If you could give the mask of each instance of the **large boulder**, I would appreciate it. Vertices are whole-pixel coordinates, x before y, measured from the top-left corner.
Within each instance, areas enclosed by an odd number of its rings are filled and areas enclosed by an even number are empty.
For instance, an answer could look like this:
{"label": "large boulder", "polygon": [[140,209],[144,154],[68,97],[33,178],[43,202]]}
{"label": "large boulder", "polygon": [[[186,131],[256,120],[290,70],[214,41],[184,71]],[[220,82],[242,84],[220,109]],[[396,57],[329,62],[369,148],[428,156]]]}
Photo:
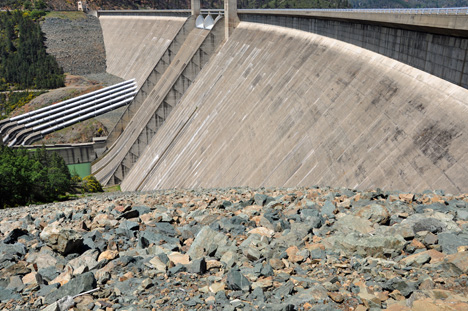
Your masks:
{"label": "large boulder", "polygon": [[96,288],[97,283],[93,273],[89,272],[77,276],[64,285],[58,289],[48,294],[45,298],[45,302],[49,304],[54,302],[64,297],[69,296],[74,296],[79,294]]}
{"label": "large boulder", "polygon": [[394,253],[400,252],[403,248],[405,244],[405,240],[398,234],[394,235],[365,235],[356,233],[352,233],[347,235],[338,234],[332,237],[325,239],[324,244],[333,249],[340,249],[349,254],[357,254],[364,257],[384,257],[384,254],[390,250]]}
{"label": "large boulder", "polygon": [[54,223],[44,228],[39,237],[50,247],[57,252],[65,256],[71,253],[82,253],[85,249],[83,242],[83,237],[77,232],[71,229],[57,228],[57,225]]}

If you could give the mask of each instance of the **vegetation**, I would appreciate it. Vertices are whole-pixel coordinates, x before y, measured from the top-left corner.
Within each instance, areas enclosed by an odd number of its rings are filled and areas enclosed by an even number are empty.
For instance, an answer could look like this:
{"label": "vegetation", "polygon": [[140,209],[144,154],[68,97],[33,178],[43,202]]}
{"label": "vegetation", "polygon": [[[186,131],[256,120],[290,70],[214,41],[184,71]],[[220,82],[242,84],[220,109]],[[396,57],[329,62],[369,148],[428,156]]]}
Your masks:
{"label": "vegetation", "polygon": [[36,21],[46,13],[43,11],[33,10],[24,12],[18,11],[8,12],[0,12],[0,90],[19,89],[50,89],[60,87],[64,85],[64,78],[63,71],[58,65],[54,57],[47,54],[44,43],[45,39],[39,25]]}
{"label": "vegetation", "polygon": [[[30,152],[24,148],[15,149],[4,146],[0,146],[0,208],[19,206],[35,203],[44,203],[68,198],[68,193],[80,191],[79,185],[80,179],[71,175],[65,161],[56,152],[52,153],[47,152],[44,147],[39,149],[35,152]],[[102,191],[102,188],[98,181],[92,176],[88,176],[84,178],[82,183],[83,191],[92,192]]]}
{"label": "vegetation", "polygon": [[[190,1],[188,0],[100,0],[89,0],[88,3],[91,8],[96,9],[186,9],[190,8]],[[238,4],[239,8],[340,8],[348,6],[348,0],[242,0]],[[48,0],[44,4],[48,9],[55,10],[77,10],[75,2],[71,3],[66,1]],[[25,9],[30,1],[18,0],[6,0],[2,8],[17,9]],[[201,4],[202,8],[223,8],[224,4],[224,0],[201,0]],[[0,6],[2,0],[0,0]]]}
{"label": "vegetation", "polygon": [[32,92],[30,91],[26,91],[24,92],[18,92],[0,93],[0,119],[7,118],[10,113],[16,109],[21,107],[30,102],[34,98],[45,92],[39,91]]}
{"label": "vegetation", "polygon": [[97,179],[92,175],[88,175],[82,179],[82,185],[81,183],[82,191],[85,192],[93,192],[91,193],[99,192],[103,192],[103,189],[101,185]]}
{"label": "vegetation", "polygon": [[[428,8],[461,7],[468,6],[468,0],[340,0],[255,0],[239,0],[239,8],[342,8],[346,7],[367,8]],[[190,0],[88,0],[89,6],[93,9],[186,9],[190,7]],[[42,9],[46,8],[52,10],[76,10],[77,6],[75,1],[60,0],[38,0],[34,1],[24,0],[0,0],[0,8],[7,9]],[[224,1],[220,0],[201,0],[202,8],[222,8]]]}

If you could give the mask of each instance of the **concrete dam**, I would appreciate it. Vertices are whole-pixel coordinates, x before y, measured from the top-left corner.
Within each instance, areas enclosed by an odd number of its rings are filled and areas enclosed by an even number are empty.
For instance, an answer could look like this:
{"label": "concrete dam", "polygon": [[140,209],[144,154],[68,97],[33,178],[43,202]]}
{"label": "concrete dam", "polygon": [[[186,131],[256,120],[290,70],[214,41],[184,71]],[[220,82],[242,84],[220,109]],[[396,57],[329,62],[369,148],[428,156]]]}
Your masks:
{"label": "concrete dam", "polygon": [[104,184],[120,183],[122,190],[242,186],[260,187],[321,186],[345,187],[362,189],[377,188],[407,191],[441,189],[453,194],[468,192],[468,130],[467,126],[468,80],[467,52],[468,48],[468,18],[466,14],[424,15],[405,13],[358,13],[329,11],[259,10],[235,10],[235,1],[225,2],[224,14],[216,19],[211,29],[199,25],[197,17],[208,15],[193,0],[192,11],[99,11],[106,49],[108,71],[125,79],[136,78],[141,86],[137,95],[108,137],[107,151],[92,167],[93,174]]}

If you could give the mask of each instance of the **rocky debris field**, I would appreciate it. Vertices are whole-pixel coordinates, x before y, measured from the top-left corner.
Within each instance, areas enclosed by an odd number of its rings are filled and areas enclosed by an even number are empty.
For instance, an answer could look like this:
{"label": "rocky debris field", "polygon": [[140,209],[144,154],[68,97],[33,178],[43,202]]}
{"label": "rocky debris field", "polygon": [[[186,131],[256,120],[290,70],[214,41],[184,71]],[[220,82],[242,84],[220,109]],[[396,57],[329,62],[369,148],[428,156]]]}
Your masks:
{"label": "rocky debris field", "polygon": [[467,282],[468,262],[468,212],[466,195],[455,196],[436,191],[419,194],[376,191],[361,192],[344,189],[317,188],[271,189],[230,188],[197,190],[171,190],[142,193],[116,193],[90,197],[68,202],[4,210],[0,211],[0,310],[156,310],[459,310],[468,310]]}
{"label": "rocky debris field", "polygon": [[101,26],[98,18],[93,16],[82,13],[81,18],[69,18],[47,17],[41,24],[41,28],[45,35],[46,39],[47,52],[56,57],[58,63],[63,69],[65,73],[79,75],[106,72],[106,59],[104,43]]}

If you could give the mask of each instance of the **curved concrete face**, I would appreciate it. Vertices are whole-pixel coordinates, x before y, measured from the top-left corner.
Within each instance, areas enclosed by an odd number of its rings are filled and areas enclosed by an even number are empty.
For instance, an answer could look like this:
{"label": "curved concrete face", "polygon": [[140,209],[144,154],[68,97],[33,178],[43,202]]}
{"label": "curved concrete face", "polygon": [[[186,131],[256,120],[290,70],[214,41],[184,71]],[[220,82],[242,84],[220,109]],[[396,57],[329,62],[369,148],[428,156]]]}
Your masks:
{"label": "curved concrete face", "polygon": [[309,33],[278,27],[241,22],[219,52],[202,71],[150,143],[121,185],[122,190],[240,186],[304,186],[319,185],[340,186],[364,189],[368,188],[399,189],[406,191],[421,191],[427,189],[443,189],[452,193],[468,192],[468,127],[468,90],[376,53],[346,43]]}
{"label": "curved concrete face", "polygon": [[179,17],[149,16],[145,17],[119,16],[109,16],[105,15],[100,17],[100,21],[103,33],[106,51],[107,67],[107,72],[111,73],[124,79],[136,79],[138,87],[142,85],[177,33],[184,23],[187,18]]}

